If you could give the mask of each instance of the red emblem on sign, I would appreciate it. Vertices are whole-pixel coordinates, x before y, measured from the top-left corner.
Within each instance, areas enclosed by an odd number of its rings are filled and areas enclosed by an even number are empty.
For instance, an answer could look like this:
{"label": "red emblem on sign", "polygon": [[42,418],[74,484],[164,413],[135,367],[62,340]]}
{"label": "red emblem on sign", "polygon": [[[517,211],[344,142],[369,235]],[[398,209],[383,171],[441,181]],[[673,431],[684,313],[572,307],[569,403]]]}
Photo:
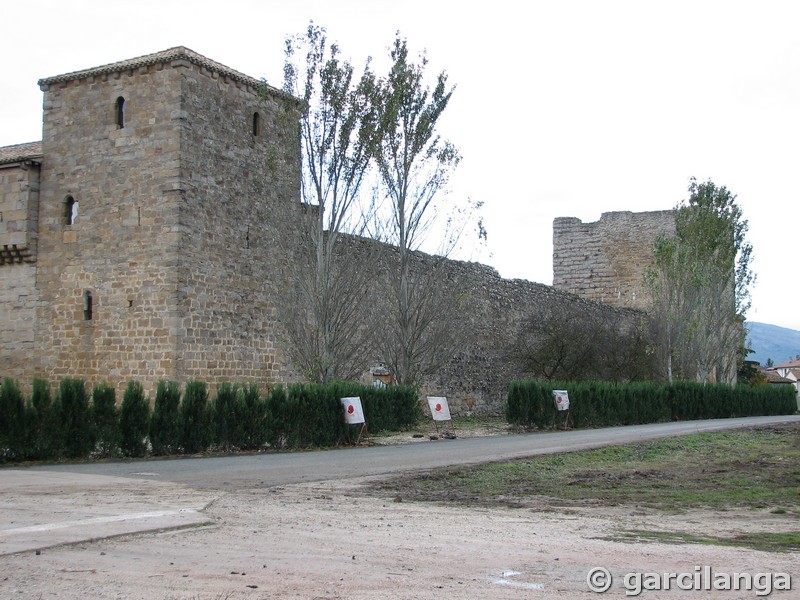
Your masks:
{"label": "red emblem on sign", "polygon": [[353,414],[355,411],[354,407],[351,403],[348,407],[348,413]]}
{"label": "red emblem on sign", "polygon": [[443,406],[439,403],[437,403],[435,407],[435,409],[437,412],[441,411],[442,407]]}

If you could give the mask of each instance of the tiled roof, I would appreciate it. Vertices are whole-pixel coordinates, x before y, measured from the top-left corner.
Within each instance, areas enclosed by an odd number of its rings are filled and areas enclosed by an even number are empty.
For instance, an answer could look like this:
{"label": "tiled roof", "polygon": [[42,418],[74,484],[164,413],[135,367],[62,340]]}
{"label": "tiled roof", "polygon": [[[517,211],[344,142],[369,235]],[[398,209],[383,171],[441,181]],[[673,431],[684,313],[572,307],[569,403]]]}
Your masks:
{"label": "tiled roof", "polygon": [[42,141],[32,142],[2,147],[0,147],[0,164],[19,162],[24,160],[37,159],[42,159]]}
{"label": "tiled roof", "polygon": [[[38,83],[40,87],[56,83],[134,69],[179,60],[184,60],[212,71],[236,81],[258,88],[265,86],[263,82],[210,59],[183,46],[179,46],[162,51],[101,66],[40,79]],[[267,90],[282,95],[287,95],[279,89],[266,85]]]}
{"label": "tiled roof", "polygon": [[800,360],[794,359],[796,360],[791,360],[777,365],[773,365],[772,369],[786,368],[787,369],[796,368],[800,368]]}
{"label": "tiled roof", "polygon": [[795,383],[791,380],[781,376],[776,371],[770,370],[766,370],[764,374],[768,382],[775,384],[792,384]]}

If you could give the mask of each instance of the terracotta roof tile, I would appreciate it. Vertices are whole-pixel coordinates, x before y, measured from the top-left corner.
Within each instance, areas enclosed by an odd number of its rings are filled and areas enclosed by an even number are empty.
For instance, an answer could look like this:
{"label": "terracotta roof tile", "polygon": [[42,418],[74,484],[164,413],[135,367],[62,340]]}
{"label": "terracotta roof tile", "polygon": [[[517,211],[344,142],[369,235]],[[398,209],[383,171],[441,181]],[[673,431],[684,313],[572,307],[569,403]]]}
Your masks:
{"label": "terracotta roof tile", "polygon": [[790,384],[795,383],[791,380],[781,376],[777,372],[772,370],[764,371],[765,378],[771,383]]}
{"label": "terracotta roof tile", "polygon": [[2,147],[0,147],[0,164],[19,162],[25,160],[42,158],[42,141],[32,142]]}
{"label": "terracotta roof tile", "polygon": [[800,360],[794,359],[796,360],[791,360],[777,365],[773,365],[772,369],[787,368],[787,369],[796,368],[800,368]]}

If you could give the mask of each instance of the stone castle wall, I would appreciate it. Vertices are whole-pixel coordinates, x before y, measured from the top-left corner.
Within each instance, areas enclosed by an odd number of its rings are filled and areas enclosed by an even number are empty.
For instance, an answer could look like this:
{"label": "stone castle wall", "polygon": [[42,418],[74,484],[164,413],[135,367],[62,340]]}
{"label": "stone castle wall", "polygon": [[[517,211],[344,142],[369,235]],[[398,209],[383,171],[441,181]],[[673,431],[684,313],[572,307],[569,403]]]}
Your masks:
{"label": "stone castle wall", "polygon": [[[528,321],[543,318],[556,306],[568,312],[596,315],[607,313],[618,317],[614,322],[633,327],[641,320],[641,312],[621,309],[591,301],[553,287],[520,279],[503,279],[494,268],[478,263],[444,259],[414,252],[412,270],[434,269],[436,281],[444,283],[444,291],[447,295],[442,318],[450,320],[455,328],[461,331],[464,339],[421,388],[421,395],[446,396],[454,414],[503,414],[509,382],[530,377],[511,350]],[[390,265],[395,262],[397,249],[368,239],[343,237],[341,241],[346,255],[359,264]],[[378,267],[371,293],[384,296],[391,294],[386,272]],[[379,315],[368,326],[380,331],[381,320]]]}
{"label": "stone castle wall", "polygon": [[558,218],[553,221],[553,286],[557,289],[573,293],[590,300],[599,301],[612,306],[645,309],[649,306],[651,299],[643,281],[646,271],[652,264],[653,245],[659,236],[673,234],[675,228],[674,211],[659,211],[635,213],[626,211],[603,213],[597,222],[584,223],[578,218]]}
{"label": "stone castle wall", "polygon": [[40,171],[38,162],[30,161],[16,161],[0,164],[0,378],[7,373],[18,373],[30,377],[34,349],[34,327],[38,295],[35,284]]}
{"label": "stone castle wall", "polygon": [[[264,386],[301,380],[290,355],[282,319],[301,231],[299,102],[202,57],[165,53],[112,66],[43,80],[44,118],[41,172],[31,169],[3,179],[3,213],[26,192],[28,246],[35,250],[35,262],[0,265],[0,336],[3,373],[28,381],[41,376],[55,383],[65,377],[80,377],[92,384],[107,380],[121,392],[128,380],[140,380],[151,394],[160,379],[251,382]],[[575,296],[572,291],[594,299],[577,271],[590,265],[589,283],[605,278],[604,296],[614,277],[634,288],[630,269],[597,267],[608,260],[601,233],[573,219],[556,220],[557,287],[502,278],[488,266],[416,255],[417,262],[439,261],[438,275],[458,299],[457,315],[468,335],[421,391],[450,397],[454,412],[501,413],[508,382],[523,375],[507,352],[525,322],[558,303],[588,310],[616,310]],[[378,252],[377,264],[392,262],[395,249],[365,239],[350,239],[345,246],[349,261],[364,265],[363,254]],[[648,232],[653,227],[632,214],[622,226],[633,249],[638,228]],[[390,295],[388,283],[378,267],[372,291],[378,304]],[[578,257],[577,248],[594,244],[592,259]],[[380,329],[380,314],[363,326]],[[71,202],[77,203],[77,217],[66,214]],[[365,372],[376,363],[365,357]],[[620,250],[614,259],[624,266]]]}

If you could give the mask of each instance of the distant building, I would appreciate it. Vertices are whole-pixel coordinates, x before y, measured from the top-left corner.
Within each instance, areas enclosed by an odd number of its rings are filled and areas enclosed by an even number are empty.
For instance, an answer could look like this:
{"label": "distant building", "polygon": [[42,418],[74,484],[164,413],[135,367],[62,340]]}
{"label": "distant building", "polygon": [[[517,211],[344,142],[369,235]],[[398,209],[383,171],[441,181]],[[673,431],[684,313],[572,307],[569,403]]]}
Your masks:
{"label": "distant building", "polygon": [[769,380],[770,374],[781,378],[795,387],[798,399],[798,409],[800,409],[800,359],[796,359],[768,368],[766,372]]}

